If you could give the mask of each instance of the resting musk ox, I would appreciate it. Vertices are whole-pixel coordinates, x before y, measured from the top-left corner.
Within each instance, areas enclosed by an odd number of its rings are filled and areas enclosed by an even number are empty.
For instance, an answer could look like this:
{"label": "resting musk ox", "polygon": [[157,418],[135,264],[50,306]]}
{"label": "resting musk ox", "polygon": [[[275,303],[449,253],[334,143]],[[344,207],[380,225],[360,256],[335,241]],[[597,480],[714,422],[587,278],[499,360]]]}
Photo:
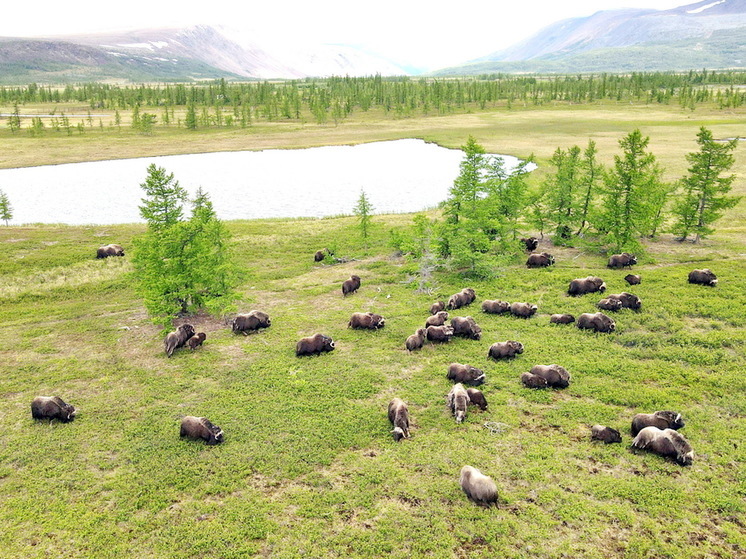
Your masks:
{"label": "resting musk ox", "polygon": [[454,317],[451,321],[451,326],[455,335],[466,337],[470,339],[477,340],[481,339],[481,329],[470,315],[466,317]]}
{"label": "resting musk ox", "polygon": [[528,388],[547,388],[547,383],[546,379],[540,376],[533,374],[529,372],[523,372],[520,378],[521,382]]}
{"label": "resting musk ox", "polygon": [[198,439],[204,439],[207,445],[215,445],[224,441],[224,433],[221,428],[213,424],[206,417],[185,416],[182,420],[180,430],[180,436]]}
{"label": "resting musk ox", "polygon": [[461,423],[465,418],[468,405],[470,402],[468,394],[461,383],[456,383],[449,392],[446,398],[446,402],[454,416],[457,423]]}
{"label": "resting musk ox", "polygon": [[569,385],[571,379],[570,375],[565,368],[556,364],[549,365],[536,365],[530,370],[530,374],[544,378],[546,381],[548,387],[565,388]]}
{"label": "resting musk ox", "polygon": [[37,419],[48,419],[50,420],[57,419],[63,422],[68,422],[73,420],[76,413],[74,406],[66,403],[59,397],[54,397],[36,396],[31,403],[31,408],[32,418]]}
{"label": "resting musk ox", "polygon": [[412,351],[422,348],[424,344],[427,333],[425,328],[420,328],[414,334],[409,336],[405,342],[405,346],[407,350]]}
{"label": "resting musk ox", "polygon": [[514,316],[522,318],[528,318],[532,316],[536,313],[538,309],[537,305],[532,305],[528,303],[522,302],[518,302],[510,304],[510,311]]}
{"label": "resting musk ox", "polygon": [[594,313],[584,313],[579,316],[575,325],[580,329],[585,329],[594,330],[595,332],[608,333],[615,331],[615,323],[613,319],[600,312]]}
{"label": "resting musk ox", "polygon": [[510,303],[498,300],[485,300],[482,304],[482,311],[489,314],[502,314],[510,311]]}
{"label": "resting musk ox", "polygon": [[204,332],[200,332],[191,337],[187,340],[186,344],[189,349],[194,350],[204,342],[206,338],[206,334]]}
{"label": "resting musk ox", "polygon": [[551,265],[554,265],[555,261],[554,257],[548,253],[545,252],[541,253],[534,253],[530,254],[525,265],[529,268],[547,267]]}
{"label": "resting musk ox", "polygon": [[175,331],[168,334],[164,340],[164,345],[165,351],[168,357],[171,357],[175,349],[183,347],[189,338],[190,338],[195,334],[193,326],[189,324],[182,324]]}
{"label": "resting musk ox", "polygon": [[651,451],[666,457],[671,457],[679,464],[683,466],[687,466],[692,464],[694,457],[693,449],[686,439],[679,433],[672,429],[660,429],[654,426],[649,426],[641,430],[633,440],[632,447]]}
{"label": "resting musk ox", "polygon": [[607,298],[602,299],[597,303],[597,307],[602,310],[615,312],[621,310],[623,307],[622,303],[619,299],[607,297]]}
{"label": "resting musk ox", "polygon": [[475,388],[467,388],[467,393],[470,399],[470,403],[479,407],[483,411],[487,410],[488,405],[487,401],[482,392]]}
{"label": "resting musk ox", "polygon": [[436,314],[441,311],[445,310],[446,306],[446,303],[442,301],[438,301],[434,303],[433,303],[430,308],[430,314],[432,315]]}
{"label": "resting musk ox", "polygon": [[392,434],[395,441],[399,441],[403,438],[409,438],[409,415],[407,406],[404,401],[399,398],[395,398],[388,404],[388,417],[393,426]]}
{"label": "resting musk ox", "polygon": [[605,444],[616,443],[621,443],[622,439],[619,431],[615,429],[597,424],[591,427],[591,439],[603,441]]}
{"label": "resting musk ox", "polygon": [[486,379],[484,372],[481,370],[472,366],[459,363],[451,363],[449,366],[446,378],[457,383],[464,383],[474,386],[478,386],[484,383]]}
{"label": "resting musk ox", "polygon": [[509,358],[513,358],[517,354],[523,354],[524,347],[522,343],[515,341],[506,341],[504,342],[497,342],[491,345],[488,351],[488,356],[494,359]]}
{"label": "resting musk ox", "polygon": [[441,326],[445,323],[449,316],[447,311],[440,311],[432,315],[426,319],[425,328],[429,326]]}
{"label": "resting musk ox", "polygon": [[533,237],[519,239],[524,246],[527,252],[533,252],[538,247],[539,241],[537,238]]}
{"label": "resting musk ox", "polygon": [[106,258],[112,256],[125,256],[124,250],[120,245],[116,244],[108,244],[98,248],[96,258],[99,259]]}
{"label": "resting musk ox", "polygon": [[271,326],[271,320],[268,314],[262,311],[253,310],[245,314],[240,314],[236,316],[232,323],[232,331],[235,333],[242,333],[247,336],[249,332],[255,331],[261,328],[266,328]]}
{"label": "resting musk ox", "polygon": [[685,423],[680,413],[669,411],[657,411],[652,414],[639,414],[635,415],[632,421],[631,430],[633,436],[638,434],[644,427],[653,426],[662,429],[670,429],[677,430],[684,427]]}
{"label": "resting musk ox", "polygon": [[460,292],[453,295],[449,298],[446,308],[450,310],[454,310],[471,304],[476,298],[476,294],[474,288],[465,288]]}
{"label": "resting musk ox", "polygon": [[557,324],[569,324],[575,322],[575,317],[571,314],[552,314],[550,317],[550,323]]}
{"label": "resting musk ox", "polygon": [[324,249],[322,250],[318,250],[314,255],[314,261],[316,262],[320,262],[324,260],[328,251],[328,249]]}
{"label": "resting musk ox", "polygon": [[630,285],[639,285],[641,282],[641,276],[639,275],[633,274],[629,274],[624,277],[624,280]]}
{"label": "resting musk ox", "polygon": [[469,500],[480,506],[488,508],[497,504],[497,489],[495,483],[490,477],[483,474],[477,469],[467,465],[462,467],[460,474],[460,485]]}
{"label": "resting musk ox", "polygon": [[351,293],[353,293],[359,289],[361,282],[360,277],[356,275],[352,275],[349,279],[344,281],[342,285],[342,292],[344,297]]}
{"label": "resting musk ox", "polygon": [[370,312],[362,313],[356,311],[351,317],[348,323],[348,328],[359,329],[375,329],[383,328],[385,324],[385,318],[378,314]]}
{"label": "resting musk ox", "polygon": [[313,336],[303,338],[296,343],[296,355],[300,356],[318,354],[334,350],[335,346],[334,341],[329,337],[319,333],[318,333]]}
{"label": "resting musk ox", "polygon": [[568,294],[572,296],[576,296],[596,292],[604,292],[606,289],[606,284],[601,278],[593,276],[589,276],[585,278],[574,279],[569,283]]}
{"label": "resting musk ox", "polygon": [[426,336],[429,341],[436,342],[449,342],[454,334],[454,331],[452,327],[447,325],[441,326],[431,326],[427,327],[426,332]]}
{"label": "resting musk ox", "polygon": [[627,292],[623,292],[618,294],[611,294],[607,295],[607,299],[614,300],[618,300],[621,304],[621,308],[627,308],[633,310],[639,310],[641,307],[641,300],[635,295]]}
{"label": "resting musk ox", "polygon": [[689,273],[688,278],[688,282],[694,284],[699,284],[714,287],[717,285],[718,281],[716,275],[708,269],[703,269],[699,270],[694,270]]}
{"label": "resting musk ox", "polygon": [[607,266],[609,268],[619,268],[630,267],[638,263],[635,255],[625,252],[620,254],[615,254],[610,257]]}

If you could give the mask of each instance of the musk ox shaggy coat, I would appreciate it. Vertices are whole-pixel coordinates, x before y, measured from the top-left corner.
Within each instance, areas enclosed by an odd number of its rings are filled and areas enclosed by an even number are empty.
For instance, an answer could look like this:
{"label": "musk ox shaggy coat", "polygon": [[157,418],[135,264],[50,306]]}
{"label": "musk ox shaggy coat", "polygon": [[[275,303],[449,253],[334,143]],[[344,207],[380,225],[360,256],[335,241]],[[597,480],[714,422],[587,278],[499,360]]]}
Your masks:
{"label": "musk ox shaggy coat", "polygon": [[684,436],[672,429],[660,429],[654,426],[649,426],[641,430],[634,439],[632,444],[633,448],[637,448],[651,451],[660,455],[674,459],[677,463],[683,466],[687,466],[692,464],[694,457],[693,449]]}
{"label": "musk ox shaggy coat", "polygon": [[189,349],[194,350],[204,342],[206,338],[206,334],[204,332],[200,332],[191,337],[187,340],[186,344]]}
{"label": "musk ox shaggy coat", "polygon": [[680,413],[669,411],[657,411],[651,414],[638,414],[634,416],[631,426],[631,431],[633,436],[638,434],[644,427],[653,426],[662,429],[670,429],[677,430],[684,427],[685,423]]}
{"label": "musk ox shaggy coat", "polygon": [[608,333],[615,331],[615,321],[601,312],[596,313],[584,313],[579,316],[575,325],[580,329],[585,329],[594,330],[595,332]]}
{"label": "musk ox shaggy coat", "polygon": [[535,375],[529,372],[523,372],[520,378],[521,382],[528,388],[547,388],[547,382],[545,378],[538,375]]}
{"label": "musk ox shaggy coat", "polygon": [[296,343],[296,355],[300,356],[318,354],[334,350],[335,346],[334,342],[331,337],[318,333],[313,336],[303,338]]}
{"label": "musk ox shaggy coat", "polygon": [[171,357],[175,349],[183,347],[189,338],[190,338],[195,334],[193,326],[189,324],[182,324],[175,331],[168,334],[164,340],[164,348],[168,357]]}
{"label": "musk ox shaggy coat", "polygon": [[483,474],[477,469],[467,465],[462,467],[460,474],[460,485],[469,500],[480,506],[486,507],[490,507],[497,504],[497,489],[495,483],[490,477]]}
{"label": "musk ox shaggy coat", "polygon": [[619,268],[630,267],[633,265],[637,264],[637,260],[634,254],[626,253],[616,254],[610,256],[607,266],[609,268]]}
{"label": "musk ox shaggy coat", "polygon": [[624,277],[624,280],[630,285],[639,285],[641,282],[641,276],[639,275],[633,274],[629,274]]}
{"label": "musk ox shaggy coat", "polygon": [[615,429],[597,424],[591,427],[591,439],[603,441],[605,444],[616,443],[621,443],[622,439],[619,431]]}
{"label": "musk ox shaggy coat", "polygon": [[63,422],[68,422],[73,420],[76,413],[74,406],[66,403],[59,397],[53,397],[37,396],[32,400],[31,407],[32,418],[37,419],[48,419],[50,420],[57,419]]}
{"label": "musk ox shaggy coat", "polygon": [[602,310],[615,312],[621,310],[623,307],[622,302],[617,299],[609,297],[602,299],[597,303],[597,307]]}
{"label": "musk ox shaggy coat", "polygon": [[570,282],[568,289],[568,294],[572,296],[577,296],[595,292],[604,292],[606,289],[606,284],[601,278],[593,276],[587,276],[589,277],[575,279]]}
{"label": "musk ox shaggy coat", "polygon": [[569,374],[565,368],[556,364],[549,365],[536,365],[530,370],[530,374],[544,378],[546,380],[547,386],[557,388],[566,388],[569,384],[571,379]]}
{"label": "musk ox shaggy coat", "polygon": [[447,311],[440,311],[434,314],[427,318],[425,324],[425,329],[429,326],[441,326],[445,323],[449,316]]}
{"label": "musk ox shaggy coat", "polygon": [[497,342],[491,345],[488,351],[488,357],[495,359],[512,358],[518,354],[522,354],[524,350],[524,347],[522,343],[515,341],[506,341],[504,342]]}
{"label": "musk ox shaggy coat", "polygon": [[481,329],[470,315],[466,317],[454,317],[451,321],[451,326],[455,335],[466,337],[470,339],[477,340],[481,340]]}
{"label": "musk ox shaggy coat", "polygon": [[488,405],[487,401],[482,392],[475,388],[467,388],[467,393],[470,399],[470,403],[479,407],[483,411],[487,410]]}
{"label": "musk ox shaggy coat", "polygon": [[555,261],[554,257],[548,253],[545,252],[541,253],[534,253],[530,254],[525,265],[529,268],[547,267],[551,265],[554,265]]}
{"label": "musk ox shaggy coat", "polygon": [[316,262],[320,262],[324,260],[325,259],[325,255],[326,249],[322,249],[324,250],[318,250],[314,255],[314,261]]}
{"label": "musk ox shaggy coat", "polygon": [[702,269],[700,270],[694,270],[689,273],[688,278],[688,282],[694,284],[699,284],[714,287],[717,285],[718,281],[716,276],[711,270],[707,269]]}
{"label": "musk ox shaggy coat", "polygon": [[449,298],[446,308],[450,310],[454,310],[471,304],[476,298],[476,294],[474,288],[465,288],[460,292],[453,295]]}
{"label": "musk ox shaggy coat", "polygon": [[502,314],[510,311],[510,303],[498,300],[485,300],[482,304],[482,311],[489,314]]}
{"label": "musk ox shaggy coat", "polygon": [[449,366],[446,378],[457,383],[462,383],[477,386],[483,384],[486,379],[484,372],[480,369],[476,368],[472,366],[459,363],[451,363]]}
{"label": "musk ox shaggy coat", "polygon": [[361,282],[360,277],[356,275],[352,275],[349,279],[344,281],[342,285],[342,292],[344,297],[351,293],[353,293],[359,289]]}
{"label": "musk ox shaggy coat", "polygon": [[621,308],[627,308],[633,310],[639,310],[641,307],[641,302],[640,298],[633,294],[627,292],[623,292],[618,294],[611,294],[607,295],[607,299],[620,301],[621,305]]}
{"label": "musk ox shaggy coat", "polygon": [[392,434],[395,441],[399,441],[403,438],[409,438],[409,415],[408,408],[405,402],[399,398],[395,398],[388,404],[388,417],[393,426]]}
{"label": "musk ox shaggy coat", "polygon": [[412,351],[422,348],[424,344],[426,337],[427,333],[425,328],[420,328],[414,334],[409,336],[405,342],[405,346],[407,350]]}
{"label": "musk ox shaggy coat", "polygon": [[569,324],[575,322],[575,317],[571,314],[552,314],[550,317],[550,323],[555,324]]}
{"label": "musk ox shaggy coat", "polygon": [[527,252],[533,252],[537,248],[539,243],[539,239],[532,237],[519,239],[524,246]]}
{"label": "musk ox shaggy coat", "polygon": [[268,328],[271,324],[271,320],[268,314],[262,311],[253,310],[248,313],[237,315],[232,322],[232,331],[235,333],[242,333],[247,336],[249,332],[256,331],[261,328]]}
{"label": "musk ox shaggy coat", "polygon": [[224,441],[224,433],[221,428],[213,424],[206,417],[185,416],[182,420],[180,428],[180,436],[205,440],[207,445],[215,445]]}
{"label": "musk ox shaggy coat", "polygon": [[370,312],[364,313],[355,312],[351,317],[348,323],[348,328],[359,329],[375,329],[383,328],[385,324],[385,319],[381,315]]}
{"label": "musk ox shaggy coat", "polygon": [[446,303],[442,301],[438,301],[434,303],[433,303],[430,308],[430,314],[432,315],[436,314],[441,311],[445,310],[446,306]]}
{"label": "musk ox shaggy coat", "polygon": [[98,248],[96,258],[99,259],[106,258],[112,256],[125,256],[125,252],[121,246],[117,244],[108,244]]}
{"label": "musk ox shaggy coat", "polygon": [[510,312],[515,316],[522,318],[528,318],[532,316],[536,313],[538,309],[537,305],[533,305],[528,303],[522,302],[518,302],[510,304]]}
{"label": "musk ox shaggy coat", "polygon": [[454,334],[454,331],[452,327],[447,325],[441,326],[431,326],[427,327],[426,332],[426,336],[429,341],[436,342],[449,342]]}
{"label": "musk ox shaggy coat", "polygon": [[461,383],[456,383],[452,388],[446,397],[446,402],[454,416],[457,423],[461,423],[465,419],[468,406],[470,402],[468,393]]}

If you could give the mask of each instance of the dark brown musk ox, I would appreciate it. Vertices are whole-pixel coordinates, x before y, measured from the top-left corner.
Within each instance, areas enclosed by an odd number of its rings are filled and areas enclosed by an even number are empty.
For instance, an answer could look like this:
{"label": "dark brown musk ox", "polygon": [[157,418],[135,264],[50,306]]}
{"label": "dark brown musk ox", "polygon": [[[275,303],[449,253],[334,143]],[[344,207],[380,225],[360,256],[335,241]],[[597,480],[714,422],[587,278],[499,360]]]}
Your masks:
{"label": "dark brown musk ox", "polygon": [[356,292],[360,288],[361,282],[359,276],[355,275],[351,275],[349,279],[345,280],[342,285],[342,291],[344,298],[349,294]]}
{"label": "dark brown musk ox", "polygon": [[530,370],[530,374],[541,377],[545,379],[548,387],[561,388],[565,388],[569,385],[571,378],[567,370],[563,367],[556,364],[549,365],[536,365]]}
{"label": "dark brown musk ox", "polygon": [[635,255],[629,253],[623,252],[625,253],[611,255],[608,261],[607,268],[619,268],[630,267],[638,263]]}
{"label": "dark brown musk ox", "polygon": [[651,451],[665,457],[669,457],[675,460],[679,464],[683,466],[688,466],[692,464],[694,457],[694,453],[692,447],[683,435],[672,429],[660,429],[654,426],[649,426],[641,430],[633,440],[632,447]]}
{"label": "dark brown musk ox", "polygon": [[615,329],[615,321],[608,316],[600,312],[594,313],[582,313],[577,319],[576,324],[577,328],[593,330],[600,333],[612,333]]}
{"label": "dark brown musk ox", "polygon": [[634,416],[631,426],[631,432],[633,436],[638,434],[644,427],[653,426],[662,429],[670,429],[677,430],[684,427],[685,423],[680,413],[669,411],[657,411],[651,414],[638,414]]}
{"label": "dark brown musk ox", "polygon": [[481,340],[481,329],[470,315],[466,317],[454,317],[451,321],[451,326],[455,336],[460,336],[475,340]]}
{"label": "dark brown musk ox", "polygon": [[547,388],[547,383],[546,379],[540,376],[533,374],[529,372],[525,372],[519,377],[524,386],[531,388]]}
{"label": "dark brown musk ox", "polygon": [[452,412],[457,423],[462,423],[466,416],[468,406],[470,402],[468,393],[461,383],[456,383],[446,396],[446,402],[451,411]]}
{"label": "dark brown musk ox", "polygon": [[335,350],[335,344],[331,337],[318,333],[313,336],[301,338],[296,345],[296,356],[320,354],[323,352],[329,352]]}
{"label": "dark brown musk ox", "polygon": [[600,309],[606,311],[611,311],[615,312],[621,310],[623,307],[622,303],[620,300],[613,298],[607,298],[609,297],[599,300],[596,306]]}
{"label": "dark brown musk ox", "polygon": [[510,305],[510,311],[514,316],[522,318],[529,318],[535,314],[538,310],[538,306],[523,302],[515,302]]}
{"label": "dark brown musk ox", "polygon": [[328,249],[321,249],[323,250],[318,250],[314,255],[314,261],[316,262],[320,262],[324,260],[328,251]]}
{"label": "dark brown musk ox", "polygon": [[490,477],[483,474],[477,468],[466,465],[460,470],[460,485],[469,500],[480,506],[488,508],[497,504],[498,497],[497,488],[494,482]]}
{"label": "dark brown musk ox", "polygon": [[391,432],[395,441],[399,441],[403,438],[409,438],[409,415],[408,408],[405,402],[399,398],[395,398],[388,404],[388,420],[393,424],[393,429]]}
{"label": "dark brown musk ox", "polygon": [[203,344],[206,339],[206,334],[203,332],[199,332],[187,340],[186,345],[189,349],[194,350],[199,346]]}
{"label": "dark brown musk ox", "polygon": [[487,401],[485,397],[481,391],[475,388],[467,388],[467,393],[470,400],[470,404],[476,405],[482,411],[486,411],[488,405]]}
{"label": "dark brown musk ox", "polygon": [[554,257],[548,253],[544,252],[542,253],[534,253],[530,254],[525,265],[529,268],[547,267],[551,265],[554,265],[555,261]]}
{"label": "dark brown musk ox", "polygon": [[430,314],[433,315],[437,314],[437,313],[446,309],[446,303],[442,301],[438,301],[434,303],[433,303],[430,308]]}
{"label": "dark brown musk ox", "polygon": [[237,334],[241,333],[247,336],[250,332],[254,332],[262,328],[267,328],[271,326],[271,320],[268,314],[262,311],[253,310],[248,313],[237,315],[232,322],[232,331]]}
{"label": "dark brown musk ox", "polygon": [[571,296],[577,296],[595,292],[604,292],[606,289],[606,284],[601,278],[593,276],[589,276],[585,278],[573,279],[570,283],[568,289],[568,294]]}
{"label": "dark brown musk ox", "polygon": [[491,345],[488,351],[488,357],[495,359],[509,358],[513,358],[518,354],[522,354],[524,350],[524,347],[522,343],[515,341],[507,341],[503,342],[497,342]]}
{"label": "dark brown musk ox", "polygon": [[181,420],[180,432],[180,436],[196,439],[201,439],[205,440],[207,445],[215,445],[224,441],[224,433],[222,429],[210,422],[210,420],[204,417],[186,416]]}
{"label": "dark brown musk ox", "polygon": [[427,327],[426,332],[426,336],[428,341],[435,342],[449,342],[454,334],[454,331],[452,327],[447,325],[441,326],[431,326]]}
{"label": "dark brown musk ox", "polygon": [[505,313],[510,312],[510,303],[505,301],[497,300],[485,300],[482,304],[482,312],[489,314],[501,314]]}
{"label": "dark brown musk ox", "polygon": [[440,311],[434,314],[427,318],[425,324],[425,329],[429,326],[442,326],[447,320],[449,315],[447,311]]}
{"label": "dark brown musk ox", "polygon": [[164,348],[168,357],[171,357],[175,349],[182,347],[186,344],[187,340],[193,336],[195,332],[193,326],[190,324],[182,324],[175,331],[168,334],[164,340]]}
{"label": "dark brown musk ox", "polygon": [[96,257],[98,259],[106,258],[112,256],[125,256],[125,252],[121,246],[117,244],[109,244],[98,247]]}
{"label": "dark brown musk ox", "polygon": [[453,295],[449,298],[446,308],[450,310],[453,310],[467,306],[474,302],[476,295],[474,288],[464,288],[460,292]]}
{"label": "dark brown musk ox", "polygon": [[370,312],[363,313],[357,312],[353,313],[348,323],[348,328],[359,329],[371,329],[376,330],[385,326],[385,318],[381,315]]}
{"label": "dark brown musk ox", "polygon": [[405,342],[406,349],[410,352],[423,347],[427,335],[426,328],[420,328],[413,334],[409,336]]}
{"label": "dark brown musk ox", "polygon": [[531,252],[535,251],[539,243],[539,239],[532,237],[522,238],[521,237],[520,241],[524,246],[524,247],[527,252]]}
{"label": "dark brown musk ox", "polygon": [[623,292],[618,294],[611,294],[607,295],[607,299],[614,300],[618,300],[621,304],[621,308],[627,308],[633,310],[640,310],[641,306],[641,301],[639,297],[633,294],[627,292]]}
{"label": "dark brown musk ox", "polygon": [[457,383],[462,383],[474,386],[478,386],[484,383],[486,379],[484,372],[480,369],[469,365],[458,363],[450,363],[447,374],[447,379]]}
{"label": "dark brown musk ox", "polygon": [[602,425],[596,424],[591,427],[591,439],[602,441],[606,444],[617,443],[621,443],[622,439],[620,432],[618,430]]}
{"label": "dark brown musk ox", "polygon": [[629,274],[624,277],[624,280],[630,285],[639,285],[641,282],[641,276],[639,275],[633,274]]}
{"label": "dark brown musk ox", "polygon": [[688,282],[694,284],[706,285],[708,286],[715,287],[719,281],[716,276],[710,269],[703,269],[699,270],[694,270],[689,273],[688,278]]}
{"label": "dark brown musk ox", "polygon": [[32,419],[47,419],[51,420],[56,419],[63,422],[68,422],[73,420],[76,414],[76,409],[72,405],[65,403],[61,398],[57,397],[36,396],[32,401],[31,406]]}
{"label": "dark brown musk ox", "polygon": [[552,314],[550,317],[550,324],[569,324],[575,322],[575,317],[571,314],[563,313],[565,314]]}

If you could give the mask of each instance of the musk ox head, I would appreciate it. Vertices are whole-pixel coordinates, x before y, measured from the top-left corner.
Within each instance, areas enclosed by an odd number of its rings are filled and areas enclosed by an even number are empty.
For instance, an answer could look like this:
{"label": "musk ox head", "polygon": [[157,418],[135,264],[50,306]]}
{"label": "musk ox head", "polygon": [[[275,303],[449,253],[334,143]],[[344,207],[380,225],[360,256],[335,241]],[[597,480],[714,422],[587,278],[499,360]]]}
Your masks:
{"label": "musk ox head", "polygon": [[592,426],[591,431],[591,436],[592,440],[598,440],[602,441],[606,444],[617,443],[621,443],[622,439],[619,431],[615,429],[597,424]]}

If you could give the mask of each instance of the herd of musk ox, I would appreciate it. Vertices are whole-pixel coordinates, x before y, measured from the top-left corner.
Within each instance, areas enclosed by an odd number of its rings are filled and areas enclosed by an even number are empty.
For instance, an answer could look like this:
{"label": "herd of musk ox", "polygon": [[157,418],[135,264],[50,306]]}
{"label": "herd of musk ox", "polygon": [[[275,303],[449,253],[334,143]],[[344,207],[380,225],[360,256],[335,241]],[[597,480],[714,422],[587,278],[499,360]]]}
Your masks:
{"label": "herd of musk ox", "polygon": [[[680,413],[666,410],[636,414],[631,423],[632,448],[647,450],[672,459],[682,466],[692,465],[694,453],[688,441],[678,432],[685,424]],[[465,288],[445,301],[433,302],[424,325],[406,339],[405,347],[410,353],[420,349],[427,343],[445,343],[458,336],[477,341],[481,339],[481,329],[472,316],[453,316],[448,324],[449,311],[469,306],[477,299],[473,288]],[[445,377],[454,383],[444,399],[457,424],[463,422],[471,404],[484,412],[488,406],[486,396],[476,387],[486,383],[486,374],[480,369],[467,364],[450,363]],[[481,506],[489,507],[498,503],[497,489],[493,480],[476,468],[465,464],[460,473],[460,484],[468,499]],[[519,381],[529,389],[567,388],[571,381],[571,374],[559,364],[538,364],[520,375]],[[76,409],[58,397],[37,396],[31,403],[32,418],[42,420],[73,421]],[[224,441],[224,431],[205,417],[185,416],[180,424],[180,436],[203,440],[210,446]],[[577,318],[567,313],[550,315],[550,324],[575,324],[577,328],[609,333],[615,331],[615,320],[601,312],[579,314]],[[196,332],[191,324],[183,324],[164,338],[164,351],[170,358],[176,349],[184,347],[194,350],[206,340],[206,334]],[[410,420],[408,406],[401,398],[393,398],[388,406],[388,418],[393,428],[391,433],[396,442],[410,438]],[[484,300],[480,308],[484,314],[510,314],[526,320],[537,312],[537,305],[524,302],[510,303],[498,300]],[[231,326],[233,333],[245,335],[271,326],[270,316],[262,311],[253,310],[233,318]],[[296,342],[296,356],[318,355],[335,349],[334,340],[326,335],[317,333]],[[624,292],[605,296],[595,305],[601,310],[613,312],[624,308],[639,311],[643,302],[634,294]],[[571,280],[567,290],[568,296],[581,296],[593,293],[606,293],[606,283],[599,277],[590,276]],[[513,358],[524,353],[524,345],[519,341],[507,340],[489,345],[487,357],[496,360]],[[356,312],[349,319],[348,328],[376,330],[385,326],[385,317],[371,312]],[[530,253],[526,264],[528,268],[552,266],[556,260],[549,253],[533,253],[538,245],[538,239],[521,239]],[[607,444],[622,442],[621,433],[614,428],[598,424],[591,427],[590,438]],[[690,271],[688,278],[689,283],[715,287],[718,278],[708,269]],[[628,268],[638,262],[633,254],[623,253],[610,256],[608,268]],[[353,275],[342,283],[343,298],[353,294],[362,286],[360,277]],[[112,244],[100,247],[96,258],[125,255],[122,246]],[[624,278],[630,286],[641,284],[641,275],[629,274]],[[317,263],[323,259],[323,251],[318,251],[313,258]]]}

